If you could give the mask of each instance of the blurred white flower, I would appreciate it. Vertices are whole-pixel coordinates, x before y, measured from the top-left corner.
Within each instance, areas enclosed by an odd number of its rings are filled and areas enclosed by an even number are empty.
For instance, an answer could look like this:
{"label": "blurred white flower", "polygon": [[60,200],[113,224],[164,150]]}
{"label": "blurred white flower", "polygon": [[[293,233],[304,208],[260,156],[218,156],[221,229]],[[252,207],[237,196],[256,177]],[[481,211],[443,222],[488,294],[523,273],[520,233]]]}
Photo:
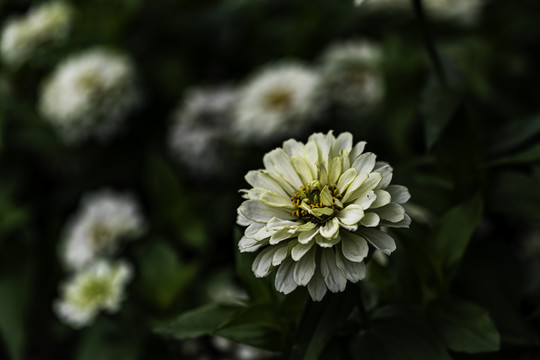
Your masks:
{"label": "blurred white flower", "polygon": [[79,328],[90,324],[101,310],[111,313],[117,312],[124,297],[124,289],[132,274],[131,268],[124,262],[110,263],[103,261],[98,261],[90,266],[74,274],[66,283],[61,286],[61,299],[55,302],[54,308],[58,316],[66,323],[75,328]]}
{"label": "blurred white flower", "polygon": [[[463,24],[470,24],[476,21],[485,3],[485,0],[423,0],[423,4],[427,15],[442,19],[453,20]],[[388,11],[395,11],[412,10],[411,4],[410,0],[364,0],[362,1],[356,0],[356,5],[362,5],[369,9]]]}
{"label": "blurred white flower", "polygon": [[66,142],[78,142],[90,137],[107,138],[117,131],[123,119],[139,102],[139,94],[135,85],[135,73],[133,65],[127,57],[102,48],[94,48],[75,55],[60,63],[49,79],[45,82],[40,95],[39,109],[46,120],[52,124]]}
{"label": "blurred white flower", "polygon": [[26,62],[46,47],[60,41],[66,37],[69,31],[73,12],[71,7],[67,4],[63,2],[51,2],[44,3],[31,9],[27,15],[9,19],[3,27],[2,34],[0,40],[0,51],[3,59],[7,64],[16,65]]}
{"label": "blurred white flower", "polygon": [[222,148],[225,139],[228,139],[231,129],[231,120],[233,108],[236,100],[236,94],[234,90],[227,87],[220,88],[196,89],[189,93],[174,116],[174,120],[168,139],[170,148],[174,156],[191,171],[199,175],[214,175],[226,169]]}
{"label": "blurred white flower", "polygon": [[211,341],[215,348],[221,352],[224,357],[220,357],[220,359],[227,360],[258,360],[274,358],[275,354],[271,352],[263,350],[247,345],[235,342],[222,337],[216,336],[211,337]]}
{"label": "blurred white flower", "polygon": [[374,45],[363,41],[351,41],[332,45],[322,57],[321,83],[319,96],[324,100],[350,109],[358,110],[378,103],[383,95],[384,91],[382,76],[379,69],[381,58],[380,49]]}
{"label": "blurred white flower", "polygon": [[320,79],[315,72],[300,64],[294,63],[282,63],[266,67],[249,81],[240,92],[234,120],[234,129],[239,140],[244,142],[255,143],[259,141],[270,141],[288,137],[306,128],[314,112],[315,104],[315,91]]}
{"label": "blurred white flower", "polygon": [[394,239],[378,227],[409,227],[410,219],[401,205],[408,201],[410,196],[406,187],[390,184],[393,169],[385,162],[376,162],[375,153],[364,153],[365,141],[354,145],[351,133],[342,133],[336,138],[331,131],[327,134],[316,133],[310,136],[306,144],[291,139],[284,142],[282,148],[277,148],[266,154],[263,159],[265,170],[249,171],[245,180],[254,187],[245,191],[245,200],[238,209],[238,224],[248,227],[238,245],[241,252],[253,252],[262,248],[251,267],[257,277],[267,276],[277,267],[275,282],[276,290],[288,294],[298,286],[306,286],[313,300],[320,301],[328,289],[332,292],[344,291],[347,281],[356,282],[364,278],[366,267],[363,261],[368,254],[369,244],[388,255],[396,249]]}
{"label": "blurred white flower", "polygon": [[69,222],[66,228],[64,243],[61,249],[61,256],[66,267],[72,269],[79,269],[94,261],[98,257],[115,253],[122,239],[132,239],[140,235],[144,230],[144,220],[140,212],[138,204],[132,196],[125,194],[117,194],[107,190],[102,190],[86,195],[83,199],[79,211]]}

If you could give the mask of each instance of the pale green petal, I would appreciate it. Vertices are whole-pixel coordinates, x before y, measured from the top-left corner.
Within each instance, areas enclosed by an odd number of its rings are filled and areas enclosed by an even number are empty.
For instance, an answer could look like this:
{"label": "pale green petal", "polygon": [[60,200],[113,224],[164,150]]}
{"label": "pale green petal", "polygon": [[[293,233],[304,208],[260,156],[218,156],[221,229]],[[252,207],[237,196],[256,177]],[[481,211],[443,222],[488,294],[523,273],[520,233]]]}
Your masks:
{"label": "pale green petal", "polygon": [[334,218],[333,220],[327,221],[325,225],[320,228],[320,235],[321,235],[327,239],[332,239],[336,237],[339,233],[339,223],[337,218]]}
{"label": "pale green petal", "polygon": [[237,224],[243,226],[248,226],[252,224],[253,222],[253,220],[247,218],[240,213],[238,209],[237,211],[238,213],[237,220]]}
{"label": "pale green petal", "polygon": [[305,225],[296,219],[295,221],[288,220],[284,220],[277,218],[273,218],[267,223],[266,227],[270,230],[278,230],[281,228],[285,227],[294,228],[298,228]]}
{"label": "pale green petal", "polygon": [[374,191],[376,198],[369,208],[372,209],[379,208],[386,205],[390,203],[391,199],[390,195],[387,191],[383,190],[377,189]]}
{"label": "pale green petal", "polygon": [[381,219],[394,223],[398,222],[404,219],[405,213],[405,209],[400,205],[395,203],[391,203],[387,205],[378,209],[372,210],[377,213]]}
{"label": "pale green petal", "polygon": [[330,248],[334,246],[340,242],[342,237],[338,234],[336,237],[332,238],[325,238],[319,234],[315,236],[315,241],[320,247],[325,248]]}
{"label": "pale green petal", "polygon": [[276,250],[276,247],[270,246],[260,252],[256,257],[252,265],[252,270],[256,277],[264,277],[268,275],[273,269],[272,260]]}
{"label": "pale green petal", "polygon": [[269,227],[264,227],[252,236],[254,239],[260,241],[268,238],[274,234],[275,232],[275,230],[271,230],[267,228]]}
{"label": "pale green petal", "polygon": [[312,247],[314,243],[315,242],[311,242],[307,244],[303,244],[299,243],[293,247],[292,246],[291,255],[292,259],[296,261],[300,260]]}
{"label": "pale green petal", "polygon": [[328,172],[326,166],[323,164],[325,163],[317,163],[318,173],[319,174],[318,179],[321,184],[326,185],[328,184]]}
{"label": "pale green petal", "polygon": [[260,194],[259,200],[264,204],[268,206],[282,208],[287,209],[291,212],[295,210],[290,199],[280,196],[273,192],[267,191]]}
{"label": "pale green petal", "polygon": [[279,267],[277,273],[276,272],[275,285],[276,289],[280,292],[287,294],[291,292],[296,289],[297,285],[294,279],[294,274],[295,262],[290,258],[286,258]]}
{"label": "pale green petal", "polygon": [[303,184],[300,178],[291,164],[290,159],[283,149],[278,148],[273,150],[269,153],[274,166],[275,171],[281,175],[293,188],[299,189]]}
{"label": "pale green petal", "polygon": [[323,215],[332,215],[334,212],[334,210],[330,208],[315,208],[311,209],[305,209],[307,210],[314,215],[319,217]]}
{"label": "pale green petal", "polygon": [[249,171],[245,177],[246,181],[254,188],[260,188],[267,189],[275,193],[284,197],[289,197],[290,195],[284,190],[280,184],[269,175],[260,170],[256,171]]}
{"label": "pale green petal", "polygon": [[410,194],[408,190],[405,186],[397,185],[389,185],[386,189],[390,194],[393,202],[400,204],[403,204],[407,202],[410,198]]}
{"label": "pale green petal", "polygon": [[352,149],[349,156],[351,162],[355,163],[354,162],[363,152],[365,148],[366,143],[365,141],[361,141],[356,144],[355,145]]}
{"label": "pale green petal", "polygon": [[321,256],[321,273],[324,280],[328,288],[332,292],[341,292],[345,290],[347,280],[342,270],[337,266],[336,261],[336,257],[333,249],[323,249]]}
{"label": "pale green petal", "polygon": [[317,268],[311,280],[308,284],[307,287],[311,297],[315,301],[321,301],[326,293],[327,291],[327,287],[321,274],[319,268]]}
{"label": "pale green petal", "polygon": [[385,189],[390,183],[392,179],[393,173],[393,169],[388,163],[382,162],[377,162],[374,171],[381,174],[382,175],[382,179],[378,185],[377,184],[377,188],[381,189]]}
{"label": "pale green petal", "polygon": [[245,232],[245,236],[252,238],[254,237],[257,232],[258,232],[266,226],[266,224],[262,223],[252,223],[246,228]]}
{"label": "pale green petal", "polygon": [[365,210],[369,208],[376,198],[374,191],[370,190],[357,199],[355,201],[353,204],[358,205]]}
{"label": "pale green petal", "polygon": [[325,186],[321,192],[320,193],[320,201],[326,206],[332,206],[333,204],[333,198],[329,190],[328,186]]}
{"label": "pale green petal", "polygon": [[389,255],[396,249],[396,245],[394,239],[389,235],[379,230],[364,228],[360,228],[357,230],[357,234],[363,237],[376,248],[380,250],[387,255]]}
{"label": "pale green petal", "polygon": [[296,220],[296,217],[292,215],[292,213],[279,208],[271,207],[264,205],[260,201],[256,200],[248,200],[243,202],[240,206],[238,210],[240,214],[247,218],[257,222],[267,222],[274,217],[279,218],[285,220]]}
{"label": "pale green petal", "polygon": [[346,207],[339,212],[338,212],[336,216],[343,224],[348,225],[355,225],[361,220],[364,215],[364,211],[360,205],[352,204]]}
{"label": "pale green petal", "polygon": [[312,142],[309,142],[304,148],[303,153],[304,159],[305,157],[306,162],[310,168],[312,174],[313,174],[314,178],[316,178],[318,174],[317,164],[319,160],[318,159],[318,150],[316,144]]}
{"label": "pale green petal", "polygon": [[411,223],[411,219],[409,215],[405,213],[404,218],[404,219],[398,222],[393,223],[388,221],[381,221],[381,225],[388,227],[399,228],[409,228],[409,227]]}
{"label": "pale green petal", "polygon": [[352,164],[352,168],[356,169],[358,174],[366,173],[370,173],[374,169],[376,162],[376,157],[374,153],[369,152],[361,155],[357,158],[356,158]]}
{"label": "pale green petal", "polygon": [[372,212],[365,212],[364,216],[360,221],[360,225],[367,227],[373,227],[378,226],[380,222],[380,218],[376,213]]}
{"label": "pale green petal", "polygon": [[319,226],[311,222],[310,222],[303,224],[299,226],[298,225],[297,231],[299,232],[303,232],[314,229],[318,227]]}
{"label": "pale green petal", "polygon": [[339,193],[341,194],[345,193],[346,190],[356,178],[357,177],[357,173],[355,169],[351,168],[347,170],[339,177],[337,184],[337,188]]}
{"label": "pale green petal", "polygon": [[267,244],[269,242],[265,241],[258,241],[254,239],[245,236],[240,239],[238,245],[240,252],[253,252],[257,250],[262,246]]}
{"label": "pale green petal", "polygon": [[304,286],[308,284],[315,273],[316,267],[315,256],[316,252],[315,248],[306,254],[296,263],[294,271],[294,279],[296,283],[300,286]]}
{"label": "pale green petal", "polygon": [[306,162],[304,157],[297,155],[295,155],[291,157],[291,163],[294,168],[300,177],[302,181],[304,184],[309,183],[313,180],[313,175],[309,166]]}
{"label": "pale green petal", "polygon": [[304,148],[303,144],[293,139],[290,139],[283,142],[283,146],[282,146],[284,150],[289,156],[298,155],[302,154]]}
{"label": "pale green petal", "polygon": [[355,191],[361,186],[366,179],[367,179],[368,175],[369,174],[366,173],[362,174],[358,174],[354,179],[350,185],[348,187],[345,193],[343,193],[342,192],[343,196],[342,202],[346,203],[352,195],[355,195]]}
{"label": "pale green petal", "polygon": [[366,272],[366,265],[362,262],[354,262],[350,261],[342,256],[337,250],[336,252],[336,263],[338,267],[342,270],[348,280],[355,283],[365,278]]}
{"label": "pale green petal", "polygon": [[341,174],[342,169],[341,168],[342,163],[340,157],[334,157],[331,162],[330,165],[328,176],[328,184],[334,185],[338,183],[337,182]]}
{"label": "pale green petal", "polygon": [[290,244],[286,243],[285,244],[279,245],[274,254],[272,261],[272,265],[275,266],[279,266],[288,255],[289,253],[289,245]]}
{"label": "pale green petal", "polygon": [[298,237],[298,242],[300,242],[302,244],[306,244],[310,243],[315,236],[319,233],[319,227],[306,231],[300,233]]}
{"label": "pale green petal", "polygon": [[352,147],[353,137],[351,133],[347,132],[343,132],[337,137],[335,142],[332,147],[332,151],[331,156],[335,156],[340,154],[341,151],[348,153],[351,151]]}
{"label": "pale green petal", "polygon": [[349,260],[355,262],[362,262],[368,254],[369,248],[367,241],[362,237],[358,235],[345,231],[342,234],[341,248],[344,256]]}
{"label": "pale green petal", "polygon": [[271,237],[269,242],[272,246],[273,245],[277,244],[282,241],[291,238],[294,234],[294,230],[291,229],[287,227],[284,228],[279,230],[274,233]]}
{"label": "pale green petal", "polygon": [[376,172],[370,173],[366,179],[362,183],[353,193],[348,196],[348,201],[355,201],[359,198],[363,197],[369,190],[374,190],[382,179],[382,175]]}

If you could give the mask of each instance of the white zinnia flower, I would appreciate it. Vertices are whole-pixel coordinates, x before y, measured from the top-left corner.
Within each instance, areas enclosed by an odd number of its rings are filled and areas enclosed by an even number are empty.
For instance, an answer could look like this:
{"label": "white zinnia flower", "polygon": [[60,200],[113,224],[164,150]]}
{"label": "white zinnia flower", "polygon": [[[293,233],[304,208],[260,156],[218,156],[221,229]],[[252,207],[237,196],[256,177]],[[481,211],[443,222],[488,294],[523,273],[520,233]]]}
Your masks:
{"label": "white zinnia flower", "polygon": [[76,55],[69,58],[60,64],[52,75],[45,83],[42,89],[39,106],[41,113],[56,129],[66,142],[76,142],[94,136],[103,139],[110,137],[117,130],[123,119],[137,104],[139,99],[138,92],[135,85],[135,72],[132,62],[126,57],[117,53],[101,48],[95,48]]}
{"label": "white zinnia flower", "polygon": [[305,129],[314,112],[314,100],[315,91],[319,81],[317,74],[303,65],[295,63],[283,63],[266,67],[248,82],[240,92],[235,114],[234,125],[236,132],[240,140],[246,142],[269,141],[276,140]]}
{"label": "white zinnia flower", "polygon": [[63,321],[72,326],[78,328],[90,324],[101,310],[111,313],[117,312],[124,297],[124,289],[132,274],[131,268],[125,262],[110,263],[103,261],[99,261],[76,273],[67,283],[62,285],[61,290],[61,299],[54,304],[54,308],[58,315]]}
{"label": "white zinnia flower", "polygon": [[112,254],[118,247],[120,240],[133,238],[141,234],[144,229],[144,222],[137,203],[132,196],[125,194],[117,194],[107,190],[102,190],[88,195],[83,198],[80,211],[70,220],[67,226],[61,256],[66,266],[71,269],[79,269],[94,261],[99,256]]}
{"label": "white zinnia flower", "polygon": [[65,38],[68,33],[72,17],[72,8],[67,4],[63,2],[48,2],[31,9],[27,15],[21,17],[9,19],[4,25],[0,41],[0,50],[2,57],[6,63],[13,65],[17,65],[25,62],[35,55],[38,51],[42,50],[49,45],[56,43]]}
{"label": "white zinnia flower", "polygon": [[328,101],[348,108],[359,109],[375,104],[380,100],[384,92],[382,78],[379,68],[381,57],[380,49],[374,45],[363,41],[350,41],[331,46],[324,55],[322,59],[322,77],[320,89],[321,93],[320,96]]}
{"label": "white zinnia flower", "polygon": [[196,89],[189,93],[174,117],[174,122],[169,137],[169,144],[174,156],[191,170],[200,175],[214,175],[225,169],[223,147],[225,139],[229,138],[231,120],[233,108],[236,98],[236,92],[229,88],[224,87],[220,88]]}
{"label": "white zinnia flower", "polygon": [[326,135],[319,133],[311,135],[306,144],[291,139],[284,142],[282,148],[276,148],[263,157],[265,169],[247,172],[246,181],[254,187],[245,193],[245,200],[238,209],[238,224],[248,227],[239,243],[240,252],[252,252],[261,249],[251,268],[257,277],[267,276],[274,268],[278,268],[275,280],[276,290],[288,294],[298,286],[307,286],[311,297],[317,301],[322,299],[328,289],[333,292],[344,291],[347,281],[356,282],[364,278],[366,267],[363,261],[368,254],[369,244],[387,254],[394,252],[396,245],[391,236],[380,230],[379,226],[392,227],[409,227],[410,219],[401,205],[411,197],[406,187],[390,184],[392,177],[392,167],[386,163],[376,161],[376,156],[369,152],[364,153],[365,141],[354,145],[351,133],[342,133],[337,138],[330,132]]}
{"label": "white zinnia flower", "polygon": [[[423,0],[423,4],[425,9],[428,14],[437,18],[446,19],[452,19],[464,24],[471,24],[476,20],[486,0]],[[362,5],[375,10],[384,10],[395,11],[412,10],[410,0],[356,0],[356,5]]]}

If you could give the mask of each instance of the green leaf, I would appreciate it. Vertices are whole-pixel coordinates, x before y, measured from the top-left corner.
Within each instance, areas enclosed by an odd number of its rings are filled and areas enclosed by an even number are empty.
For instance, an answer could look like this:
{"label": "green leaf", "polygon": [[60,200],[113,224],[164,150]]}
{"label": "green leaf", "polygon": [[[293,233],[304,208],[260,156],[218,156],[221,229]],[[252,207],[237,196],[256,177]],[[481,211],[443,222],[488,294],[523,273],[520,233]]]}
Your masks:
{"label": "green leaf", "polygon": [[480,194],[476,194],[469,200],[449,210],[439,221],[434,230],[431,245],[438,263],[443,271],[454,266],[459,262],[463,255],[471,237],[473,234],[481,218],[483,206]]}
{"label": "green leaf", "polygon": [[238,306],[219,304],[211,304],[183,313],[176,319],[163,325],[159,326],[154,329],[157,333],[174,337],[178,339],[187,339],[194,338],[205,335],[212,334],[223,327],[232,320],[235,316],[242,308]]}
{"label": "green leaf", "polygon": [[498,174],[494,179],[491,185],[488,200],[488,205],[490,210],[497,213],[502,214],[510,219],[519,222],[527,221],[536,224],[540,224],[540,179],[519,172],[511,171]]}
{"label": "green leaf", "polygon": [[138,280],[138,284],[140,293],[143,297],[162,309],[167,309],[192,282],[197,274],[199,268],[195,265],[187,265],[180,262],[173,248],[165,242],[161,241],[152,241],[144,244],[137,249],[138,262],[140,269],[140,276]]}
{"label": "green leaf", "polygon": [[353,359],[363,360],[367,359],[374,360],[430,360],[434,359],[443,360],[450,360],[451,358],[438,338],[434,336],[432,331],[420,312],[410,307],[396,306],[388,306],[377,310],[372,316],[369,329],[361,331],[357,336],[352,339],[350,346]]}
{"label": "green leaf", "polygon": [[489,162],[488,165],[491,166],[496,166],[514,164],[524,164],[534,162],[540,160],[540,144],[536,144],[526,149],[517,153],[505,156]]}
{"label": "green leaf", "polygon": [[138,359],[140,351],[140,343],[136,334],[133,334],[125,329],[121,329],[117,324],[105,319],[100,319],[85,331],[77,349],[76,360],[93,360],[97,359],[104,360],[115,360],[119,359],[126,360]]}
{"label": "green leaf", "polygon": [[281,329],[280,316],[276,304],[261,304],[251,306],[239,311],[231,321],[227,323],[224,327],[216,331],[215,334],[229,339],[235,341],[272,351],[281,350],[283,346],[281,336]]}
{"label": "green leaf", "polygon": [[446,298],[439,302],[431,310],[431,318],[436,329],[448,349],[455,351],[471,353],[491,352],[499,350],[500,346],[500,336],[488,312],[483,308],[467,301],[455,298]]}
{"label": "green leaf", "polygon": [[17,262],[18,266],[8,269],[4,266],[1,270],[0,281],[0,333],[6,346],[11,359],[20,359],[23,351],[26,338],[26,315],[31,297],[31,278],[33,269],[32,258],[27,256],[22,256],[20,261]]}
{"label": "green leaf", "polygon": [[359,299],[356,295],[354,285],[349,284],[349,288],[343,293],[334,294],[332,293],[327,293],[321,302],[309,302],[299,325],[297,332],[297,337],[294,343],[290,359],[293,360],[305,360],[318,359],[330,339],[343,324],[352,311],[354,307]]}
{"label": "green leaf", "polygon": [[432,148],[456,112],[460,103],[460,95],[456,91],[441,86],[435,77],[432,77],[425,88],[422,95],[422,112],[424,116],[425,137],[428,149]]}
{"label": "green leaf", "polygon": [[500,154],[516,148],[533,138],[536,134],[540,132],[540,116],[538,116],[533,118],[524,120],[509,121],[508,123],[501,127],[490,137],[491,141],[489,149],[490,153],[495,154]]}

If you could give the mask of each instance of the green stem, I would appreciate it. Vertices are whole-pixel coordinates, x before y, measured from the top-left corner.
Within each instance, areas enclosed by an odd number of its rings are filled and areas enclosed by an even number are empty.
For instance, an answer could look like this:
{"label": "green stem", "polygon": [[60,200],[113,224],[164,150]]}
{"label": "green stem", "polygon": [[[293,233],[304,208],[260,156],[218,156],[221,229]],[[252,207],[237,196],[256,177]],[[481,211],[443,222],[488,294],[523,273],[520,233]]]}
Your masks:
{"label": "green stem", "polygon": [[445,73],[442,64],[441,59],[438,53],[434,42],[431,36],[429,31],[422,0],[411,0],[419,24],[426,50],[436,73],[437,77],[439,81],[442,86],[447,87],[448,85]]}

